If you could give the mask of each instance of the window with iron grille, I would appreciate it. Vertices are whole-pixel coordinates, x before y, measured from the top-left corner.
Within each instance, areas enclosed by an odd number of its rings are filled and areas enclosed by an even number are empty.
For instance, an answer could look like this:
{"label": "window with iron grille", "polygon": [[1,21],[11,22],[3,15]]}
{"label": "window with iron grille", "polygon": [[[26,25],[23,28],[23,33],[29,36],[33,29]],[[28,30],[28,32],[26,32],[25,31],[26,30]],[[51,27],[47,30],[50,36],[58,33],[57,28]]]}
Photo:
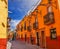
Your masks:
{"label": "window with iron grille", "polygon": [[21,31],[21,26],[19,26],[19,30]]}
{"label": "window with iron grille", "polygon": [[33,29],[38,29],[38,22],[34,22],[36,23],[33,23]]}
{"label": "window with iron grille", "polygon": [[48,0],[48,3],[51,4],[52,0]]}
{"label": "window with iron grille", "polygon": [[48,14],[44,16],[44,24],[51,24],[55,22],[54,19],[54,13],[52,12],[50,13],[48,13]]}
{"label": "window with iron grille", "polygon": [[29,26],[27,28],[28,31],[31,31],[32,27],[31,29],[31,21],[29,20],[28,24],[29,22]]}
{"label": "window with iron grille", "polygon": [[17,27],[18,31],[19,29],[19,24]]}
{"label": "window with iron grille", "polygon": [[[47,12],[48,12],[44,17],[44,24],[51,24],[55,22],[54,17],[53,9],[51,5],[50,4],[47,8]],[[50,1],[52,0],[48,0]]]}
{"label": "window with iron grille", "polygon": [[21,27],[21,31],[22,33],[22,29]]}
{"label": "window with iron grille", "polygon": [[26,21],[24,24],[24,30],[26,30]]}
{"label": "window with iron grille", "polygon": [[23,26],[21,26],[21,33],[23,30]]}
{"label": "window with iron grille", "polygon": [[35,16],[35,22],[33,24],[33,29],[38,29],[38,16]]}
{"label": "window with iron grille", "polygon": [[50,35],[51,39],[57,39],[56,30],[56,28],[52,28],[51,30],[50,28]]}
{"label": "window with iron grille", "polygon": [[27,29],[29,31],[31,31],[31,26],[28,26]]}
{"label": "window with iron grille", "polygon": [[21,27],[20,30],[21,32]]}

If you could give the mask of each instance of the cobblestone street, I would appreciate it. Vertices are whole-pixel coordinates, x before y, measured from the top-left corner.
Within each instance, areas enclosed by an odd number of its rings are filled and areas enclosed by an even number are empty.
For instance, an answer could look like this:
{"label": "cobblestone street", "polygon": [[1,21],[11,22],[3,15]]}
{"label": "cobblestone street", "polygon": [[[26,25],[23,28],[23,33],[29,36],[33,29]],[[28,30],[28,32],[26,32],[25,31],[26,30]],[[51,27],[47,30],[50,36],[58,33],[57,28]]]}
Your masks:
{"label": "cobblestone street", "polygon": [[14,41],[10,42],[12,43],[12,48],[10,49],[43,49],[38,47],[38,46],[25,43],[21,41]]}

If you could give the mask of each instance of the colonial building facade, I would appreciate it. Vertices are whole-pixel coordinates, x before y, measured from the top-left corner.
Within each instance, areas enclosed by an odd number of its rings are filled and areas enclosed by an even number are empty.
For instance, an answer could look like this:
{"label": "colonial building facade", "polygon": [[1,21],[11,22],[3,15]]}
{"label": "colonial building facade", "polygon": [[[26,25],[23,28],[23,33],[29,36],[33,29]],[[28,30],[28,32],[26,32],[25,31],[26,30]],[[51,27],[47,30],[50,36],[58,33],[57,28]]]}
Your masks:
{"label": "colonial building facade", "polygon": [[[29,14],[25,16],[17,26],[16,29],[17,27],[17,36],[18,34],[17,38],[18,36],[20,41],[21,40],[27,42],[31,44],[34,44],[39,46],[43,48],[52,49],[60,49],[60,7],[59,9],[60,5],[60,3],[59,5],[60,1],[58,0],[42,0],[38,6],[33,10],[35,11],[33,11]],[[59,1],[59,2],[58,3],[58,1]]]}

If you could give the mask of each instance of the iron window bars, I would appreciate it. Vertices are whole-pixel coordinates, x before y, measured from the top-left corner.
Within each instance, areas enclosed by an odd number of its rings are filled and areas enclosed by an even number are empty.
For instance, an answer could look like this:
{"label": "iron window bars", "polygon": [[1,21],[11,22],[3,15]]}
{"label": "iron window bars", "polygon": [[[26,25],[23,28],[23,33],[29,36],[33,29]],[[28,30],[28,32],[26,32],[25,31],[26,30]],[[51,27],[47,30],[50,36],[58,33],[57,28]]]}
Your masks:
{"label": "iron window bars", "polygon": [[44,16],[44,24],[49,25],[47,24],[51,24],[55,22],[54,19],[54,13],[52,12],[50,13],[48,13],[48,14]]}
{"label": "iron window bars", "polygon": [[51,39],[57,39],[56,28],[52,28],[51,30],[50,28],[50,35]]}

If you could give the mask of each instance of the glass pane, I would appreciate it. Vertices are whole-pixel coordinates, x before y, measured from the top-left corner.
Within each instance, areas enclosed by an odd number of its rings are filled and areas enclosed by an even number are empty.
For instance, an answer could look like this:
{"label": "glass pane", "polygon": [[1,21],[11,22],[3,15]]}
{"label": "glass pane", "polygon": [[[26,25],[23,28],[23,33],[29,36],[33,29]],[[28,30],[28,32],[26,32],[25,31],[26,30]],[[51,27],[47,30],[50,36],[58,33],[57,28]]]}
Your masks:
{"label": "glass pane", "polygon": [[49,6],[48,8],[48,12],[52,12],[52,6]]}

